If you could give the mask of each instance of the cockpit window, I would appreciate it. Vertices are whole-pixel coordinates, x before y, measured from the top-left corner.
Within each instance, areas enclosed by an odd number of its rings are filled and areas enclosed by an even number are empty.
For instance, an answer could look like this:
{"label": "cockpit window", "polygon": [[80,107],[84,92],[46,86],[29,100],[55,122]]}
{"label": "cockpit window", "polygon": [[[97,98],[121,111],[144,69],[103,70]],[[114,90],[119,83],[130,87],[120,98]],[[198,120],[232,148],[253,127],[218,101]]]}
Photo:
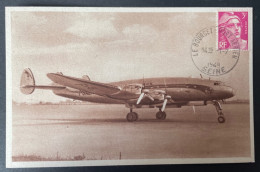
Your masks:
{"label": "cockpit window", "polygon": [[221,82],[214,82],[214,85],[225,85]]}

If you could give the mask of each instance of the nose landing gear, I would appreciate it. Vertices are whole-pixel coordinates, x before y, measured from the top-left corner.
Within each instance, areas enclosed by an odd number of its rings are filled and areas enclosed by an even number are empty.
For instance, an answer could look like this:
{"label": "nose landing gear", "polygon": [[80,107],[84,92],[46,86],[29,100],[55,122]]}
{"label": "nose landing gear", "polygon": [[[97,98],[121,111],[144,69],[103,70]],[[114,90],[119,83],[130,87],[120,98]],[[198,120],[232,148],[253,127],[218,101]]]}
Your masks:
{"label": "nose landing gear", "polygon": [[217,101],[213,101],[213,104],[215,107],[219,116],[218,118],[218,122],[220,123],[224,123],[225,122],[225,118],[223,113],[222,110],[221,104]]}

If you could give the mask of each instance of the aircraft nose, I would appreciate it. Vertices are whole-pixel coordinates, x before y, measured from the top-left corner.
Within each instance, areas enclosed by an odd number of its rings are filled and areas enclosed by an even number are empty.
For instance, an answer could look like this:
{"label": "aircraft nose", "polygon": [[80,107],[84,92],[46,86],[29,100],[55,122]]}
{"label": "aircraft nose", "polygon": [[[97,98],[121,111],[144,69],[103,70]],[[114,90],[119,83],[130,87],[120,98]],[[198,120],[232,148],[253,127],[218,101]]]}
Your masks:
{"label": "aircraft nose", "polygon": [[235,90],[231,87],[227,87],[226,90],[227,97],[230,97],[228,98],[235,96]]}
{"label": "aircraft nose", "polygon": [[235,96],[236,92],[235,89],[232,88],[232,97]]}

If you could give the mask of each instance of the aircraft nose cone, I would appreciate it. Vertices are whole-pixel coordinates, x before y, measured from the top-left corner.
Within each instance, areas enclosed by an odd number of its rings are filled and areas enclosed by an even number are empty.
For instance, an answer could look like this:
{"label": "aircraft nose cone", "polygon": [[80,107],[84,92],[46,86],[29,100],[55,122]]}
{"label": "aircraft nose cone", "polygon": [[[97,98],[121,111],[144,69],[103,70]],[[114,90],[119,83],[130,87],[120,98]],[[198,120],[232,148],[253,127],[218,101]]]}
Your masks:
{"label": "aircraft nose cone", "polygon": [[236,91],[232,88],[232,97],[235,96]]}
{"label": "aircraft nose cone", "polygon": [[228,98],[235,96],[235,90],[231,87],[227,87],[226,90],[227,97],[230,97]]}

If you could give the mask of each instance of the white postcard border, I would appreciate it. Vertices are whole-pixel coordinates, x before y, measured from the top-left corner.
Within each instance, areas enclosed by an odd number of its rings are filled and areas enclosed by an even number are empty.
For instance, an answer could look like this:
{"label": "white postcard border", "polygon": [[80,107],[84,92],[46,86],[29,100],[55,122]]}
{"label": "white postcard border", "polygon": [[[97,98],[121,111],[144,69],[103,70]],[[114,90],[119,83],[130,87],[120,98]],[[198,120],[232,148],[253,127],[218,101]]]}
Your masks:
{"label": "white postcard border", "polygon": [[[189,164],[228,163],[232,163],[255,162],[254,149],[254,132],[253,109],[253,69],[252,50],[253,44],[252,37],[253,33],[252,14],[252,7],[240,8],[213,8],[209,7],[205,8],[159,8],[136,8],[114,7],[110,8],[106,7],[6,7],[6,18],[6,65],[6,167],[9,168],[32,167],[57,167],[80,166],[100,166],[123,165],[127,165],[170,164]],[[245,158],[246,157],[226,158],[190,158],[168,159],[145,159],[123,160],[99,160],[77,161],[54,161],[32,162],[12,162],[12,70],[10,70],[12,65],[11,58],[11,12],[15,11],[19,11],[56,12],[213,12],[224,11],[248,11],[249,23],[249,44],[251,44],[249,47],[249,67],[250,101],[250,128],[251,150],[251,157]]]}

